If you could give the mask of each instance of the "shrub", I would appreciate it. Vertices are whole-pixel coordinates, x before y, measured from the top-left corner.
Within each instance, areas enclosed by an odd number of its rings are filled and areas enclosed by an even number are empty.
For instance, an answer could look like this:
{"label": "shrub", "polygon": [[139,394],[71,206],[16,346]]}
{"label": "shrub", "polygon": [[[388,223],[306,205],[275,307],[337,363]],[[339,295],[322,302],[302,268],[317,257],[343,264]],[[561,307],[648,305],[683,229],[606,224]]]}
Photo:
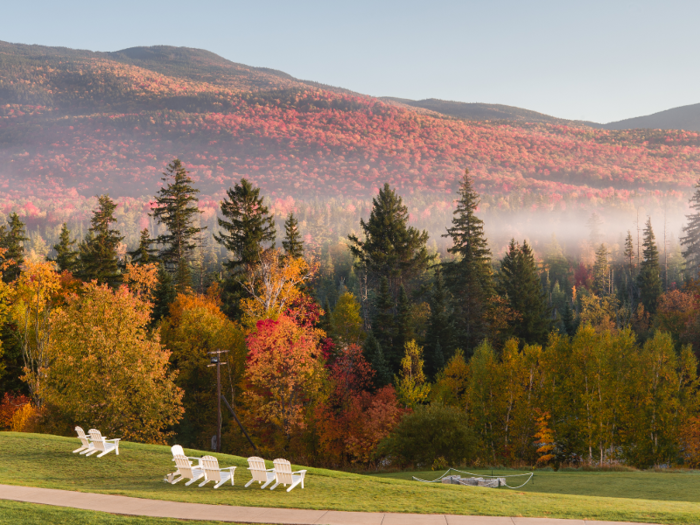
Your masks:
{"label": "shrub", "polygon": [[442,458],[440,462],[452,466],[466,464],[472,460],[476,444],[475,435],[468,423],[466,415],[458,409],[440,405],[419,406],[414,412],[404,417],[394,431],[380,446],[380,453],[390,456],[401,465],[410,464],[419,467],[432,467],[438,458]]}

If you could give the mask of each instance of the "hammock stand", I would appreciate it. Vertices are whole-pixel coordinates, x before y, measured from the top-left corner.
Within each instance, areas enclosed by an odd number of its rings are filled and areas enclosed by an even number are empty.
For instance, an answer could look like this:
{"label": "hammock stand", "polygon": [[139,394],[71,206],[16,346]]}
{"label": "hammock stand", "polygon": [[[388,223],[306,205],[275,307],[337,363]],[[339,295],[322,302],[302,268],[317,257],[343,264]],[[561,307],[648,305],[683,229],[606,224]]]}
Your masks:
{"label": "hammock stand", "polygon": [[489,478],[493,479],[500,478],[506,478],[523,477],[527,476],[527,479],[521,484],[517,486],[511,486],[506,483],[504,486],[511,489],[518,489],[526,485],[534,476],[534,472],[519,474],[506,475],[496,476],[480,474],[475,474],[470,472],[458,470],[450,467],[444,474],[433,480],[426,480],[413,476],[413,480],[429,483],[435,483],[439,482],[450,474],[450,472],[456,472],[462,474],[467,474],[473,477]]}

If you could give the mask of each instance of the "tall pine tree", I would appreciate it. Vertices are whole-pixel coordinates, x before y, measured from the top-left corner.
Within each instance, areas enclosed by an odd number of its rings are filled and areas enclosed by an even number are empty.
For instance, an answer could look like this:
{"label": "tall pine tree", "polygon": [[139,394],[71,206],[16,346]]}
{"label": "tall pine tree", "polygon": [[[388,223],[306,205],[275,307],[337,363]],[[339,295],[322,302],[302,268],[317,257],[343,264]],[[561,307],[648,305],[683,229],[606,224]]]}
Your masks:
{"label": "tall pine tree", "polygon": [[602,243],[596,253],[596,258],[593,269],[593,292],[600,297],[604,296],[609,294],[610,277],[609,273],[608,254],[606,245]]}
{"label": "tall pine tree", "polygon": [[650,218],[648,218],[643,233],[643,259],[640,265],[639,273],[637,277],[641,301],[646,311],[653,315],[656,311],[657,302],[659,297],[662,293],[662,287],[661,274],[659,260],[659,254],[654,235]]}
{"label": "tall pine tree", "polygon": [[100,284],[106,283],[115,288],[121,282],[122,278],[119,266],[118,248],[123,238],[119,231],[111,228],[112,224],[116,222],[114,215],[116,205],[108,195],[100,195],[98,199],[98,205],[91,220],[91,226],[85,239],[79,246],[79,269],[78,276],[85,281],[95,280]]}
{"label": "tall pine tree", "polygon": [[67,223],[63,223],[59,237],[59,242],[52,247],[56,252],[56,256],[53,260],[57,265],[60,271],[68,271],[72,273],[76,272],[78,260],[78,252],[74,247],[77,243],[76,239],[71,240],[70,235],[70,231],[67,227]]}
{"label": "tall pine tree", "polygon": [[402,356],[402,348],[397,348],[396,342],[397,338],[395,314],[394,315],[395,305],[389,286],[389,281],[387,277],[382,277],[377,295],[375,299],[374,310],[375,314],[372,320],[372,333],[380,346],[387,364],[393,375],[398,369]]}
{"label": "tall pine tree", "polygon": [[134,251],[127,252],[131,259],[132,264],[140,265],[158,262],[157,254],[158,250],[151,247],[156,241],[150,237],[150,233],[148,229],[143,229],[140,234],[139,245]]}
{"label": "tall pine tree", "polygon": [[159,223],[166,226],[167,232],[157,237],[156,242],[162,247],[159,256],[164,265],[166,270],[173,274],[176,289],[181,292],[191,286],[191,259],[197,246],[196,241],[197,235],[206,228],[196,226],[196,220],[201,212],[197,205],[198,199],[196,195],[199,191],[192,186],[193,182],[179,159],[175,159],[168,166],[162,177],[163,185],[154,199],[158,206],[152,210],[152,215]]}
{"label": "tall pine tree", "polygon": [[304,252],[303,240],[302,239],[298,227],[298,222],[293,213],[290,213],[287,218],[284,225],[285,229],[285,237],[282,243],[286,255],[295,258],[302,257]]}
{"label": "tall pine tree", "polygon": [[686,262],[686,269],[690,277],[694,279],[700,278],[700,180],[695,185],[696,190],[690,200],[690,207],[692,211],[687,217],[688,223],[683,229],[684,235],[680,240],[681,244],[684,248],[682,254]]}
{"label": "tall pine tree", "polygon": [[2,277],[3,281],[7,283],[12,282],[20,276],[21,270],[21,266],[24,261],[24,242],[28,240],[25,229],[25,225],[20,219],[17,213],[13,212],[8,219],[8,225],[0,227],[0,248],[4,248],[5,252],[3,258],[7,265],[3,272]]}
{"label": "tall pine tree", "polygon": [[425,271],[434,257],[429,254],[426,247],[428,233],[408,226],[408,211],[401,198],[386,183],[373,200],[373,208],[367,223],[362,218],[360,223],[365,236],[364,242],[354,235],[348,235],[350,242],[349,248],[358,261],[358,269],[367,275],[369,288],[375,289],[382,279],[387,279],[393,302],[397,301],[401,285],[408,286]]}
{"label": "tall pine tree", "polygon": [[511,334],[528,344],[538,343],[545,344],[552,325],[551,310],[543,290],[539,274],[532,250],[526,241],[521,246],[511,239],[508,250],[501,264],[501,268],[497,277],[497,285],[499,294],[504,298],[517,317],[510,325]]}
{"label": "tall pine tree", "polygon": [[452,240],[453,245],[448,251],[454,255],[455,259],[444,264],[445,281],[453,299],[455,326],[459,327],[457,335],[458,345],[465,351],[475,348],[486,336],[485,316],[493,290],[491,262],[491,255],[483,229],[483,221],[476,216],[476,211],[479,204],[479,196],[473,189],[468,170],[466,170],[458,192],[459,196],[451,227],[444,236]]}
{"label": "tall pine tree", "polygon": [[221,210],[223,217],[218,219],[220,233],[214,235],[215,240],[229,251],[229,260],[223,263],[229,271],[224,286],[223,300],[226,313],[233,318],[239,318],[241,314],[240,301],[247,295],[241,282],[248,267],[256,265],[259,261],[260,255],[265,248],[264,244],[274,245],[276,234],[273,215],[271,216],[260,195],[260,190],[244,178],[237,185],[227,190],[227,196],[221,203]]}
{"label": "tall pine tree", "polygon": [[454,329],[447,289],[444,284],[442,273],[438,267],[435,275],[430,302],[430,315],[426,336],[425,353],[426,369],[431,378],[435,376],[454,353]]}

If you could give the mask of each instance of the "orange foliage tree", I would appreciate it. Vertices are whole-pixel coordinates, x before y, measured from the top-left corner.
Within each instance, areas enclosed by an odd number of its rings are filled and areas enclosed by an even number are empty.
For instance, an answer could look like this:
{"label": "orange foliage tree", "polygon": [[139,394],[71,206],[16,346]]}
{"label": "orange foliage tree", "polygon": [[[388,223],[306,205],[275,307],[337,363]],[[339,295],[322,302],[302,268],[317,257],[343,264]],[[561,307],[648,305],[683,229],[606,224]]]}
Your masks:
{"label": "orange foliage tree", "polygon": [[255,330],[247,337],[248,359],[245,376],[246,388],[244,395],[248,410],[248,418],[254,427],[263,433],[262,437],[270,443],[286,448],[294,435],[306,428],[308,412],[324,393],[325,370],[319,343],[323,331],[298,326],[287,315],[280,315],[277,320],[267,319],[258,321]]}
{"label": "orange foliage tree", "polygon": [[69,297],[66,306],[52,315],[53,335],[48,353],[51,360],[51,366],[40,392],[46,403],[72,423],[93,426],[108,434],[121,436],[125,439],[153,443],[164,443],[171,433],[169,429],[182,417],[182,392],[174,383],[176,374],[168,371],[169,352],[161,344],[158,334],[148,331],[152,304],[123,286],[116,290],[94,282],[84,284],[80,293]]}

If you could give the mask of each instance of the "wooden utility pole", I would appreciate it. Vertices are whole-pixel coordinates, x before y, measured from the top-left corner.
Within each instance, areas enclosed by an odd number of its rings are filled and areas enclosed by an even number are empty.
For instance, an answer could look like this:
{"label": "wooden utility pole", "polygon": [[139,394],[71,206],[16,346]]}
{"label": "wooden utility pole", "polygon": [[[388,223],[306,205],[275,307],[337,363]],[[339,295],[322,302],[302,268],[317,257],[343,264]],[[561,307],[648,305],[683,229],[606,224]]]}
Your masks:
{"label": "wooden utility pole", "polygon": [[211,363],[208,367],[216,366],[217,388],[217,423],[216,446],[216,452],[221,452],[221,439],[222,423],[221,400],[221,389],[220,366],[227,363],[221,361],[221,354],[228,353],[228,350],[215,350],[207,353],[211,355]]}

